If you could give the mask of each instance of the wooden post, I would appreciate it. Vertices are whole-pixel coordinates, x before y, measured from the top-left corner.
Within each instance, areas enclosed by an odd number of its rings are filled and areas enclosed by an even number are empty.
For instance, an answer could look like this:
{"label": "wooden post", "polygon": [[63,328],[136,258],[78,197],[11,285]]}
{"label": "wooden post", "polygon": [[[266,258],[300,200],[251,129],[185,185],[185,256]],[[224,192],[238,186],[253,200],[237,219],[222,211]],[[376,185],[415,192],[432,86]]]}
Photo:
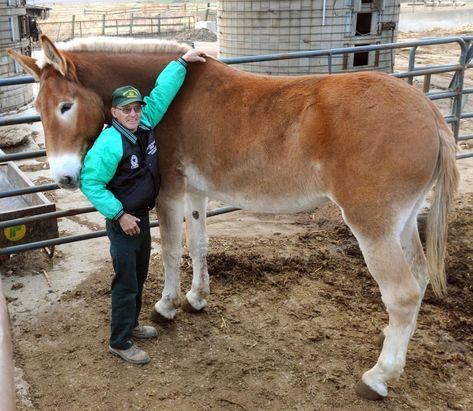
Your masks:
{"label": "wooden post", "polygon": [[105,26],[106,16],[104,13],[102,16],[102,35],[105,35]]}
{"label": "wooden post", "polygon": [[130,37],[133,33],[133,23],[134,17],[133,13],[131,13],[130,20],[130,27],[129,31]]}
{"label": "wooden post", "polygon": [[210,3],[207,3],[207,7],[206,9],[204,21],[208,21],[209,11],[210,7]]}
{"label": "wooden post", "polygon": [[118,30],[118,21],[119,20],[115,19],[116,27],[116,33],[117,37],[119,33]]}
{"label": "wooden post", "polygon": [[72,18],[71,36],[71,38],[74,38],[75,36],[75,17],[77,16],[73,15]]}
{"label": "wooden post", "polygon": [[2,407],[1,409],[7,411],[14,411],[15,409],[16,394],[14,380],[14,370],[9,318],[8,313],[6,300],[3,293],[2,284],[0,278],[0,395]]}
{"label": "wooden post", "polygon": [[157,32],[159,34],[161,34],[161,21],[160,17],[158,17],[158,21]]}

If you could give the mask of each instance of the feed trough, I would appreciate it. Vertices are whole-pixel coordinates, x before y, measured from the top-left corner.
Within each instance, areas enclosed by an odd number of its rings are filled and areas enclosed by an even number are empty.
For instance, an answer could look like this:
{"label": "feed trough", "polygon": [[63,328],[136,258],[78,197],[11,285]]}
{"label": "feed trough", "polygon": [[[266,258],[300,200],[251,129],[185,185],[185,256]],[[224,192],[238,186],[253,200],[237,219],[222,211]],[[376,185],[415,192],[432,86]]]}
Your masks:
{"label": "feed trough", "polygon": [[[58,237],[58,228],[56,219],[50,219],[39,221],[7,227],[0,230],[0,247],[5,247],[50,239]],[[0,221],[4,221],[56,211],[56,206],[46,198],[44,194],[40,193],[32,193],[14,197],[0,198]],[[0,163],[0,192],[8,190],[34,186],[27,176],[12,162]]]}

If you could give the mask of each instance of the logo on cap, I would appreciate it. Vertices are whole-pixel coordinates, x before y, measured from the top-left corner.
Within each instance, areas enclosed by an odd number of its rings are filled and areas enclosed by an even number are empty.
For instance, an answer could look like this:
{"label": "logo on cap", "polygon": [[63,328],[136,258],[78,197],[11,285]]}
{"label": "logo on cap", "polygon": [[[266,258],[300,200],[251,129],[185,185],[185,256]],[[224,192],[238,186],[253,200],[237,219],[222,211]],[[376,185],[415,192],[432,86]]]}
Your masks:
{"label": "logo on cap", "polygon": [[136,90],[132,89],[127,89],[123,94],[124,97],[131,98],[137,98],[138,96],[138,94]]}

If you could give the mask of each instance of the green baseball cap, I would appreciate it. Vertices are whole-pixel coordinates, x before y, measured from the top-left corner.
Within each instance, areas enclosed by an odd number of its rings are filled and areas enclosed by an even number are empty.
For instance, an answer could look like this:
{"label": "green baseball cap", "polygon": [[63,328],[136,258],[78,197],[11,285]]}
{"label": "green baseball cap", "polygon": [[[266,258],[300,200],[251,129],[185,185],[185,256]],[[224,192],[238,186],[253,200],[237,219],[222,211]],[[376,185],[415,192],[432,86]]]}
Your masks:
{"label": "green baseball cap", "polygon": [[128,85],[127,86],[123,86],[116,89],[112,94],[112,106],[114,107],[127,105],[131,103],[138,102],[145,104],[139,91],[139,90],[132,86]]}

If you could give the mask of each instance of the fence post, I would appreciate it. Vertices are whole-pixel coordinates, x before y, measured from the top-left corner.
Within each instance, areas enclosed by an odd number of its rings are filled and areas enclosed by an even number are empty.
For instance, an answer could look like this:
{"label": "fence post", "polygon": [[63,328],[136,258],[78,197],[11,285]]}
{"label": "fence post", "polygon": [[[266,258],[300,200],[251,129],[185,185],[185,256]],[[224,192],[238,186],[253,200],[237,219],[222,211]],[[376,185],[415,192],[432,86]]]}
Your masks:
{"label": "fence post", "polygon": [[206,9],[204,21],[208,21],[209,11],[210,7],[210,3],[207,3],[207,7]]}
{"label": "fence post", "polygon": [[134,17],[133,13],[131,13],[130,18],[130,27],[129,34],[132,35],[133,31],[133,23]]}
{"label": "fence post", "polygon": [[161,20],[159,15],[158,20],[158,25],[157,27],[158,31],[157,30],[158,34],[161,34]]}
{"label": "fence post", "polygon": [[71,24],[72,22],[71,33],[71,38],[74,38],[75,36],[75,17],[77,16],[73,15],[72,17],[72,21]]}
{"label": "fence post", "polygon": [[56,41],[60,41],[59,37],[60,35],[62,22],[59,22],[57,34]]}
{"label": "fence post", "polygon": [[105,35],[105,22],[106,16],[104,13],[102,16],[102,35]]}
{"label": "fence post", "polygon": [[10,322],[6,299],[4,296],[1,279],[0,280],[0,334],[2,337],[0,340],[0,364],[1,368],[0,381],[0,393],[2,400],[2,409],[15,410],[15,396],[16,398],[14,379],[14,371],[12,345],[11,339]]}

